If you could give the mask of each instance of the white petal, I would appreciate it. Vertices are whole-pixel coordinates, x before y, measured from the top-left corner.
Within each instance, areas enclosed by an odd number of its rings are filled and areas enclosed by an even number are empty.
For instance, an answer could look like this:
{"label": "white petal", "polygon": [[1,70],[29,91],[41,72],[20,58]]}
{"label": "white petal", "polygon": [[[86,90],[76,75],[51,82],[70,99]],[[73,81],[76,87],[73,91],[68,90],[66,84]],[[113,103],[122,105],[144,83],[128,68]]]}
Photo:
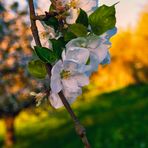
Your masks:
{"label": "white petal", "polygon": [[80,0],[79,5],[80,8],[84,10],[89,14],[90,14],[97,9],[99,1],[98,3],[98,0]]}
{"label": "white petal", "polygon": [[64,90],[67,90],[69,92],[77,92],[77,91],[79,88],[76,80],[72,77],[66,79],[62,79],[62,83]]}
{"label": "white petal", "polygon": [[100,36],[94,35],[90,35],[92,36],[88,36],[87,39],[87,47],[90,48],[94,49],[100,46],[101,42],[102,42],[102,38],[98,37]]}
{"label": "white petal", "polygon": [[63,62],[64,66],[64,70],[69,71],[70,71],[71,74],[74,75],[78,73],[84,73],[85,71],[86,64],[80,64],[74,61],[70,60],[66,60]]}
{"label": "white petal", "polygon": [[53,67],[51,71],[52,75],[56,75],[60,76],[60,73],[63,69],[63,63],[60,59]]}
{"label": "white petal", "polygon": [[61,1],[63,5],[64,7],[65,5],[70,3],[70,0],[61,0]]}
{"label": "white petal", "polygon": [[55,33],[53,28],[48,26],[43,22],[37,21],[38,30],[40,39],[42,46],[47,48],[52,49],[52,44],[49,40],[50,38],[54,38],[55,37]]}
{"label": "white petal", "polygon": [[51,71],[51,81],[50,85],[51,89],[54,93],[58,93],[62,88],[61,80],[60,75],[61,70],[62,72],[63,66],[62,68],[63,64],[61,60],[59,60],[53,67]]}
{"label": "white petal", "polygon": [[96,55],[96,54],[91,53],[90,56],[90,62],[87,66],[86,64],[85,73],[88,77],[89,76],[94,72],[98,70],[99,60],[97,56]]}
{"label": "white petal", "polygon": [[79,67],[78,63],[75,62],[71,60],[65,60],[63,63],[64,70],[69,71],[72,73],[74,72],[78,72],[77,71]]}
{"label": "white petal", "polygon": [[[65,89],[63,90],[64,96],[65,96],[67,100],[70,104],[74,102],[77,97],[82,94],[82,92],[81,88],[76,89],[78,90],[72,91],[67,90],[69,89]],[[58,108],[62,107],[63,105],[63,104],[58,94],[56,93],[51,92],[51,94],[49,98],[49,100],[52,106],[57,109]]]}
{"label": "white petal", "polygon": [[40,15],[44,14],[46,10],[48,13],[49,9],[49,8],[51,4],[50,0],[44,0],[44,2],[43,4],[43,0],[38,0],[34,2],[36,3],[34,4],[38,4],[37,5],[38,10],[37,8],[37,14]]}
{"label": "white petal", "polygon": [[71,8],[70,10],[69,8],[69,14],[66,19],[66,22],[69,24],[74,24],[78,16],[78,10],[76,9]]}
{"label": "white petal", "polygon": [[110,30],[109,30],[100,36],[104,41],[104,43],[110,46],[111,45],[110,41],[109,41],[111,37],[117,33],[117,28],[116,27],[114,28]]}
{"label": "white petal", "polygon": [[108,49],[108,45],[107,45],[103,43],[95,49],[91,49],[89,50],[93,53],[91,54],[95,54],[98,58],[100,64],[103,60],[104,60],[107,55]]}
{"label": "white petal", "polygon": [[56,76],[58,75],[55,75],[51,76],[51,81],[50,86],[53,93],[57,93],[61,91],[62,90],[62,86],[60,77]]}
{"label": "white petal", "polygon": [[46,25],[43,21],[42,23],[47,33],[48,31],[49,35],[48,34],[49,39],[52,39],[56,37],[56,34],[54,28],[51,27]]}
{"label": "white petal", "polygon": [[102,65],[107,64],[109,64],[111,60],[111,58],[109,52],[108,52],[106,57],[105,58],[101,63]]}
{"label": "white petal", "polygon": [[78,91],[72,92],[67,91],[69,90],[64,90],[64,94],[67,100],[70,104],[74,102],[78,96],[80,96],[82,93],[82,89],[80,88],[78,89],[76,90]]}
{"label": "white petal", "polygon": [[81,37],[77,37],[79,38],[73,39],[66,44],[66,48],[68,49],[72,47],[86,47],[87,43],[87,42],[86,38]]}
{"label": "white petal", "polygon": [[31,47],[33,50],[35,45],[36,47],[36,45],[34,38],[31,42]]}
{"label": "white petal", "polygon": [[36,23],[36,24],[38,28],[39,33],[40,32],[44,32],[45,30],[45,28],[41,22],[37,20]]}
{"label": "white petal", "polygon": [[49,100],[52,106],[57,109],[58,108],[62,107],[63,105],[63,104],[58,94],[51,92],[51,94],[49,98]]}
{"label": "white petal", "polygon": [[85,86],[89,84],[89,78],[83,74],[78,74],[74,76],[75,81],[77,81],[79,87],[81,87]]}
{"label": "white petal", "polygon": [[66,58],[66,52],[67,51],[63,50],[62,55],[62,60],[64,61]]}
{"label": "white petal", "polygon": [[101,63],[105,58],[107,56],[108,50],[108,46],[104,44],[102,44],[98,49],[98,54],[97,54],[99,58],[99,62]]}
{"label": "white petal", "polygon": [[49,43],[49,40],[43,39],[41,41],[43,47],[45,47],[49,49],[52,49],[52,45],[50,41]]}
{"label": "white petal", "polygon": [[73,47],[68,49],[67,48],[65,60],[71,60],[76,62],[80,64],[86,64],[87,61],[89,57],[89,50],[86,48],[77,47]]}

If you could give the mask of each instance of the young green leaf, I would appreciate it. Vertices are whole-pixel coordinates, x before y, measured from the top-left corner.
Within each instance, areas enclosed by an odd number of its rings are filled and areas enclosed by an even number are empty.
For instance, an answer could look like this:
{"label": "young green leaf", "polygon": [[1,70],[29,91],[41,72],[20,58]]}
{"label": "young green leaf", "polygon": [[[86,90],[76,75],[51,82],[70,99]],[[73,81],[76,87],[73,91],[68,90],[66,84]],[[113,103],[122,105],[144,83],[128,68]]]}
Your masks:
{"label": "young green leaf", "polygon": [[109,30],[115,27],[116,22],[115,11],[115,5],[111,6],[108,6],[104,5],[100,7],[94,12],[89,16],[89,23],[91,26],[92,30],[96,35],[100,35],[107,31],[108,30]]}
{"label": "young green leaf", "polygon": [[4,11],[5,9],[1,3],[0,4],[0,13]]}
{"label": "young green leaf", "polygon": [[85,37],[87,34],[87,29],[84,25],[80,24],[72,24],[69,28],[70,33],[71,32],[78,37]]}
{"label": "young green leaf", "polygon": [[77,37],[78,36],[76,36],[71,32],[67,31],[64,35],[64,40],[67,42]]}
{"label": "young green leaf", "polygon": [[59,22],[58,22],[57,18],[53,17],[48,18],[50,19],[44,21],[46,25],[53,27],[56,31],[57,30],[59,26]]}
{"label": "young green leaf", "polygon": [[42,61],[38,60],[33,60],[29,62],[28,65],[28,69],[29,73],[35,77],[40,79],[44,79],[47,73],[45,65]]}
{"label": "young green leaf", "polygon": [[52,64],[53,63],[57,60],[57,57],[55,52],[47,48],[43,47],[35,46],[35,49],[36,53],[38,56],[43,62]]}
{"label": "young green leaf", "polygon": [[87,27],[88,27],[88,16],[86,12],[84,10],[80,9],[80,12],[78,17],[76,21],[76,23],[81,24]]}
{"label": "young green leaf", "polygon": [[52,46],[54,51],[55,52],[58,59],[61,59],[61,55],[64,47],[65,47],[65,42],[63,38],[59,38],[58,40],[54,39],[50,40],[52,42]]}

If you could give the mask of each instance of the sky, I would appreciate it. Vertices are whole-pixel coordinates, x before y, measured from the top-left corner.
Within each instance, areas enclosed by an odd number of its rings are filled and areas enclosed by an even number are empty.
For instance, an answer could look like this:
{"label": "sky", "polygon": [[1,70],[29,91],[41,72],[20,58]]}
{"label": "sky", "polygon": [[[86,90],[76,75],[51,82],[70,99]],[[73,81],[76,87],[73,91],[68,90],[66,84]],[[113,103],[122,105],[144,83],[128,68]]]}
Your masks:
{"label": "sky", "polygon": [[111,5],[119,1],[119,2],[116,6],[116,10],[117,10],[116,14],[117,20],[117,26],[118,28],[135,27],[136,25],[136,23],[139,17],[139,15],[142,10],[147,3],[148,6],[148,0],[100,0],[99,3],[99,5],[104,5],[102,4]]}
{"label": "sky", "polygon": [[[142,10],[147,3],[148,6],[148,0],[99,0],[99,4],[100,6],[104,4],[108,5],[112,5],[116,3],[116,2],[120,2],[116,5],[117,14],[116,12],[117,20],[117,27],[120,28],[135,27],[138,20],[139,15]],[[44,4],[47,3],[47,4],[51,1],[49,0],[37,0],[41,2],[41,6],[43,6],[43,13],[44,11],[49,6]],[[22,6],[27,1],[23,0],[3,0],[5,1],[11,3],[9,2],[18,1]]]}

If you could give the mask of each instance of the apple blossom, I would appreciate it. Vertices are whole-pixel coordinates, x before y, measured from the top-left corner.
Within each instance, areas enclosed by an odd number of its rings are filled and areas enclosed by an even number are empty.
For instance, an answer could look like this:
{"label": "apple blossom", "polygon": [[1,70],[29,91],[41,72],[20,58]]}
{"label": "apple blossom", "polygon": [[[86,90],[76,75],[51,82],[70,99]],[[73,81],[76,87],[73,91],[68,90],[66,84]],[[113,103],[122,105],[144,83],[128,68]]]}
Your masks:
{"label": "apple blossom", "polygon": [[[106,64],[110,62],[110,55],[108,50],[111,44],[109,41],[112,36],[116,33],[117,29],[115,28],[113,29],[108,31],[102,35],[100,36],[98,36],[94,34],[92,34],[85,38],[86,37],[79,37],[68,42],[66,46],[66,50],[67,54],[73,49],[78,48],[88,49],[90,53],[90,60],[86,68],[86,71],[87,75],[90,75],[92,72],[97,70],[99,64]],[[75,60],[76,56],[71,56],[71,58]]]}
{"label": "apple blossom", "polygon": [[[51,88],[51,92],[50,101],[52,105],[56,108],[63,106],[63,105],[57,94],[62,90],[69,103],[72,103],[76,98],[77,97],[81,94],[81,87],[82,87],[89,84],[89,79],[82,71],[80,72],[79,70],[80,64],[76,62],[68,60],[64,60],[64,61],[59,60],[53,67],[51,73],[52,73],[51,78],[51,82],[50,84]],[[87,60],[88,56],[87,57],[83,56],[85,57],[83,58]],[[58,101],[59,99],[59,103]]]}
{"label": "apple blossom", "polygon": [[[55,38],[56,35],[54,29],[52,27],[48,26],[43,22],[38,21],[35,23],[37,23],[39,35],[42,46],[47,48],[52,49],[52,45],[49,39]],[[34,49],[35,43],[34,39],[31,44],[31,45]]]}
{"label": "apple blossom", "polygon": [[70,8],[68,12],[69,14],[66,19],[66,21],[68,24],[72,24],[75,23],[76,20],[79,14],[80,8],[84,10],[84,12],[85,10],[87,14],[91,14],[98,6],[98,0],[63,0],[63,2],[68,4]]}
{"label": "apple blossom", "polygon": [[[50,10],[46,13],[46,19],[42,20],[41,22],[37,21],[37,26],[39,29],[39,36],[41,43],[43,47],[38,44],[35,48],[36,53],[42,65],[48,67],[49,63],[52,68],[51,72],[50,85],[51,90],[49,99],[53,107],[56,108],[63,106],[63,104],[58,94],[62,91],[65,97],[70,104],[82,93],[82,87],[89,83],[89,77],[93,72],[98,70],[98,65],[110,63],[110,57],[109,48],[111,47],[110,38],[115,34],[117,30],[115,27],[116,20],[115,15],[115,4],[112,6],[108,6],[104,5],[98,8],[98,0],[51,0]],[[38,70],[39,65],[32,60],[28,66],[30,66],[30,73],[34,74],[34,71],[41,71],[41,76],[45,77],[47,73],[46,69],[44,74],[43,70]],[[52,51],[47,50],[52,48]],[[31,64],[34,63],[33,67]],[[38,75],[35,76],[38,77]]]}
{"label": "apple blossom", "polygon": [[70,48],[63,51],[62,54],[62,59],[64,60],[68,60],[73,61],[78,63],[82,66],[84,64],[86,64],[88,59],[89,59],[89,55],[90,53],[88,49],[87,48],[79,47],[70,47]]}
{"label": "apple blossom", "polygon": [[[65,92],[63,92],[67,100],[70,104],[74,102],[76,98],[82,94],[82,92],[81,88],[79,88],[74,92],[70,92],[70,93],[67,91],[62,90]],[[63,104],[58,94],[56,93],[51,92],[51,94],[49,98],[49,100],[52,106],[57,109],[58,108],[62,107],[63,105]]]}

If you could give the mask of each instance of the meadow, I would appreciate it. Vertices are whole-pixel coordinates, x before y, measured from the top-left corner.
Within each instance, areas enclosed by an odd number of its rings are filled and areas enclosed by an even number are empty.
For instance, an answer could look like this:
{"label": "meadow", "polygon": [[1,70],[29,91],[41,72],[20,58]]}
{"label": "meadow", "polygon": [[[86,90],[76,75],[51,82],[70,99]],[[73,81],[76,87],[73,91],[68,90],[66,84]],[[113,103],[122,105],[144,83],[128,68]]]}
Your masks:
{"label": "meadow", "polygon": [[[148,114],[147,116],[148,108],[148,84],[139,84],[137,85],[131,85],[122,89],[96,96],[92,98],[82,98],[76,101],[72,106],[74,109],[80,120],[85,126],[87,130],[87,134],[93,148],[148,148]],[[16,122],[16,131],[17,141],[14,148],[48,148],[52,147],[57,148],[70,148],[83,147],[82,143],[75,133],[72,121],[67,113],[63,108],[57,111],[50,110],[48,116],[44,115],[36,117],[38,119],[32,119],[27,117],[24,121],[21,118],[22,115],[19,116]],[[1,122],[0,135],[0,147],[2,147],[3,133],[3,127]]]}

